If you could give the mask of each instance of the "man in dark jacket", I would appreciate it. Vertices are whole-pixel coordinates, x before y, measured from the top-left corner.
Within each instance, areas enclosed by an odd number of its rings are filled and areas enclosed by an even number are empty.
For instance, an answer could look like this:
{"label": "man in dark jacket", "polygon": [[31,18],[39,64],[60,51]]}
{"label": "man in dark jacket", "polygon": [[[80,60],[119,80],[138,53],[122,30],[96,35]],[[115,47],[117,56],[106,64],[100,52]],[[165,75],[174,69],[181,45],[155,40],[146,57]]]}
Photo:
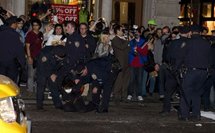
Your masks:
{"label": "man in dark jacket", "polygon": [[185,49],[186,43],[188,39],[188,35],[190,31],[190,28],[188,27],[180,27],[180,35],[181,33],[180,39],[175,40],[171,41],[167,49],[166,58],[166,65],[167,71],[165,71],[165,75],[166,79],[165,88],[166,88],[165,95],[163,103],[163,107],[162,112],[159,113],[163,116],[168,115],[171,109],[171,100],[172,96],[174,93],[178,88],[180,83],[178,82],[179,77],[178,72],[179,74],[179,69],[182,67],[184,56]]}
{"label": "man in dark jacket", "polygon": [[46,85],[49,85],[47,86],[51,92],[53,103],[54,101],[55,108],[61,109],[62,107],[61,99],[59,98],[60,94],[61,82],[64,76],[62,72],[64,68],[64,65],[66,68],[65,59],[65,51],[64,46],[48,46],[44,48],[43,48],[39,56],[38,55],[37,68],[36,74],[37,78],[37,109],[43,109],[43,105],[44,93]]}
{"label": "man in dark jacket", "polygon": [[7,19],[6,22],[6,26],[4,30],[0,32],[0,41],[1,39],[0,46],[0,74],[2,74],[9,77],[10,78],[15,82],[17,82],[18,75],[19,71],[19,68],[24,68],[25,64],[25,53],[23,47],[23,45],[20,39],[19,35],[16,31],[17,26],[17,22],[16,21],[17,17],[13,16],[13,17]]}
{"label": "man in dark jacket", "polygon": [[119,73],[115,82],[113,90],[114,94],[115,101],[118,102],[121,100],[126,100],[127,94],[128,85],[129,81],[129,74],[128,57],[128,53],[130,49],[128,45],[129,43],[123,36],[123,30],[122,26],[118,25],[116,27],[115,25],[114,31],[116,35],[113,39],[112,41],[112,45],[114,52],[115,57],[117,58],[121,66],[121,70]]}
{"label": "man in dark jacket", "polygon": [[80,34],[81,36],[84,40],[85,45],[86,49],[86,56],[88,59],[92,57],[95,51],[97,44],[96,46],[96,42],[95,40],[88,32],[88,27],[86,23],[81,23],[79,27]]}
{"label": "man in dark jacket", "polygon": [[[200,112],[200,108],[201,96],[204,88],[203,87],[204,84],[207,79],[208,73],[208,69],[210,66],[209,58],[210,50],[210,45],[209,41],[205,39],[200,35],[201,31],[201,27],[200,29],[199,26],[193,26],[191,27],[192,33],[192,38],[187,41],[186,46],[186,52],[184,60],[184,64],[187,69],[188,69],[186,74],[184,76],[182,87],[184,91],[184,95],[182,95],[180,103],[180,107],[179,118],[181,120],[187,120],[192,119],[190,120],[196,121],[200,120],[201,115]],[[190,108],[192,108],[192,116],[190,113]]]}
{"label": "man in dark jacket", "polygon": [[80,60],[84,60],[86,57],[86,50],[84,40],[76,30],[76,23],[72,21],[71,22],[67,22],[66,24],[67,40],[65,45],[66,53],[70,61],[71,67],[74,67],[76,63],[80,61]]}

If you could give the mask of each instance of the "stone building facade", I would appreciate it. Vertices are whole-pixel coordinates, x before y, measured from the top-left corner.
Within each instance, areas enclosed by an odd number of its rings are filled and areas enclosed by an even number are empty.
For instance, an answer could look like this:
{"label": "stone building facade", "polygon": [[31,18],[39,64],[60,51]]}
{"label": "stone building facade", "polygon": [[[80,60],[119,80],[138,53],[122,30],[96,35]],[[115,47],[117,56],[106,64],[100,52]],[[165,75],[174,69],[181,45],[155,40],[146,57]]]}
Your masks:
{"label": "stone building facade", "polygon": [[[135,24],[147,26],[147,21],[152,18],[156,19],[158,25],[162,27],[163,26],[167,25],[171,26],[178,25],[179,23],[178,17],[180,14],[180,8],[179,1],[181,0],[95,0],[95,7],[94,18],[103,17],[109,22],[114,19],[114,12],[115,8],[114,6],[114,2],[125,2],[134,3],[136,8],[135,13],[135,18],[134,22]],[[8,9],[15,13],[16,15],[27,14],[29,0],[0,0],[0,5],[6,9]],[[94,0],[90,0],[88,1],[92,1]]]}

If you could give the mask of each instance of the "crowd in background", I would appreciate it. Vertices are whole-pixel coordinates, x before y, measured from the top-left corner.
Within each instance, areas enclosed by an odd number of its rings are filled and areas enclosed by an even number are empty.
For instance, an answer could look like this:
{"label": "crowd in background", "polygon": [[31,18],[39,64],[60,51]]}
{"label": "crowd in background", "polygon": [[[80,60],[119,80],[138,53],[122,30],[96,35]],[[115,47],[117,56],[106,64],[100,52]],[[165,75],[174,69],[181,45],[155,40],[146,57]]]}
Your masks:
{"label": "crowd in background", "polygon": [[[108,57],[112,66],[108,71],[111,73],[111,80],[102,77],[103,82],[109,82],[108,87],[111,92],[108,97],[112,96],[115,103],[126,102],[136,100],[139,102],[143,102],[145,97],[153,95],[156,89],[161,100],[165,98],[167,74],[166,61],[168,54],[168,48],[172,41],[180,38],[181,34],[180,27],[177,26],[173,27],[165,26],[161,28],[157,26],[156,21],[152,19],[148,21],[148,27],[133,25],[132,26],[125,24],[120,25],[117,21],[111,21],[109,25],[105,20],[105,18],[101,18],[87,22],[77,24],[76,22],[66,22],[62,24],[56,23],[42,23],[43,18],[51,14],[49,9],[45,15],[30,19],[26,16],[22,15],[18,17],[10,15],[1,8],[0,17],[1,28],[0,35],[1,40],[0,53],[0,73],[10,77],[17,83],[26,81],[27,85],[27,91],[37,94],[38,109],[42,108],[43,95],[45,87],[48,83],[44,83],[40,86],[42,81],[47,80],[43,78],[42,74],[47,73],[49,79],[54,83],[62,74],[65,76],[69,70],[61,69],[60,71],[52,66],[47,66],[41,67],[41,64],[45,62],[49,59],[48,56],[41,56],[51,51],[46,47],[58,47],[59,49],[55,50],[55,62],[68,55],[69,65],[71,69],[79,72],[83,75],[85,69],[76,63],[82,62],[86,65],[90,60],[97,59],[103,59]],[[210,90],[212,86],[208,86],[207,93],[203,96],[205,110],[210,109],[215,104],[209,102]],[[203,37],[213,43],[213,37],[208,37],[203,34],[208,31],[206,28],[201,31]],[[60,96],[57,92],[59,88],[56,88],[53,92],[52,88],[49,88],[53,97],[58,97]],[[93,73],[91,76],[93,80],[97,79],[99,84],[97,70],[92,69]],[[53,100],[56,108],[61,108],[61,104],[58,100],[59,98]],[[56,66],[60,63],[51,63]],[[112,70],[114,65],[116,65],[116,69]],[[107,71],[102,69],[99,73]],[[61,51],[61,47],[67,48]],[[176,91],[176,94],[180,94],[180,91]],[[107,111],[108,105],[107,107],[102,111]],[[51,86],[55,88],[52,83],[49,87]],[[103,67],[108,67],[104,65],[100,65]],[[12,31],[16,31],[17,35]],[[13,60],[17,58],[17,62]],[[112,58],[115,58],[114,63]],[[92,84],[92,81],[87,82]],[[92,91],[95,92],[94,88]]]}

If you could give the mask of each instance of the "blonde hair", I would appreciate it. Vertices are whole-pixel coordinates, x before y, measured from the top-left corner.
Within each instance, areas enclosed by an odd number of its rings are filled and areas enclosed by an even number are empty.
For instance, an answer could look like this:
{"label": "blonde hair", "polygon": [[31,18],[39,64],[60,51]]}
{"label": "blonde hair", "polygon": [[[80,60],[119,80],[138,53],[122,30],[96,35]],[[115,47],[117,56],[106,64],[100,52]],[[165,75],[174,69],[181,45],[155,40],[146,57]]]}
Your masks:
{"label": "blonde hair", "polygon": [[109,39],[109,35],[107,34],[101,34],[100,37],[100,42],[106,44],[107,43],[105,38],[108,37]]}

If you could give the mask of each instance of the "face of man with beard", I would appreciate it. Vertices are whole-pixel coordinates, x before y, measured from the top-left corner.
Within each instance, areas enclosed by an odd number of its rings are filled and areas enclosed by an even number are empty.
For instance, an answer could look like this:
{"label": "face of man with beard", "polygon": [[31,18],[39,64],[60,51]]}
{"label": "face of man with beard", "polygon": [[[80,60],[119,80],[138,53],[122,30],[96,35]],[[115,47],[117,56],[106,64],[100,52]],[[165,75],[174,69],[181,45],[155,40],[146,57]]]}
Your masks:
{"label": "face of man with beard", "polygon": [[149,25],[149,27],[151,30],[155,30],[155,27],[157,26],[153,25]]}

